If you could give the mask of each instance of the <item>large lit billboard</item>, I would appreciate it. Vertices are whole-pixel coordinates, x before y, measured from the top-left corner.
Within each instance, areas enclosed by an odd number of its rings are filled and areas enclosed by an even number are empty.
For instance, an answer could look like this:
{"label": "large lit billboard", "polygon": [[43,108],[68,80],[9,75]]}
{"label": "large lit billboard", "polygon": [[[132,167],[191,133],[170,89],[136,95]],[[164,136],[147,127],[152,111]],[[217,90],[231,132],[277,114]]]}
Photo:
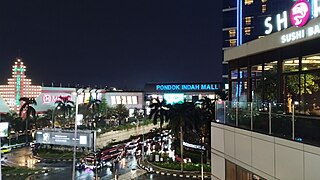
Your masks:
{"label": "large lit billboard", "polygon": [[184,103],[184,94],[182,93],[165,93],[163,96],[165,101],[166,101],[167,104],[173,104],[180,103]]}
{"label": "large lit billboard", "polygon": [[61,145],[70,146],[74,146],[74,144],[76,141],[76,143],[76,146],[81,147],[86,147],[93,148],[93,132],[91,131],[78,130],[77,132],[77,136],[76,140],[75,142],[75,140],[74,135],[74,130],[70,130],[52,129],[46,129],[42,130],[36,131],[36,141],[37,143],[46,144]]}

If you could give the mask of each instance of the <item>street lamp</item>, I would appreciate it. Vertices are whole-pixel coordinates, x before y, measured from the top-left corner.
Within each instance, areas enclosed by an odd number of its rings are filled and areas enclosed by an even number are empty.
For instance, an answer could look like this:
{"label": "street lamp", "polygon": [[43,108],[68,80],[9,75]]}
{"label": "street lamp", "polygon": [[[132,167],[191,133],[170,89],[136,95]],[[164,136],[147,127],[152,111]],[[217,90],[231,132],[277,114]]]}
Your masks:
{"label": "street lamp", "polygon": [[[204,180],[204,173],[203,170],[204,172],[203,167],[203,151],[205,151],[201,148],[203,147],[200,148],[201,154],[201,180]],[[203,144],[204,137],[201,138],[201,137],[194,128],[193,132],[199,137],[200,137],[201,145]]]}
{"label": "street lamp", "polygon": [[72,180],[75,180],[75,173],[76,157],[76,147],[77,131],[77,123],[78,107],[78,95],[77,91],[75,95],[76,105],[75,114],[74,133],[74,145],[73,160],[73,167],[72,176]]}

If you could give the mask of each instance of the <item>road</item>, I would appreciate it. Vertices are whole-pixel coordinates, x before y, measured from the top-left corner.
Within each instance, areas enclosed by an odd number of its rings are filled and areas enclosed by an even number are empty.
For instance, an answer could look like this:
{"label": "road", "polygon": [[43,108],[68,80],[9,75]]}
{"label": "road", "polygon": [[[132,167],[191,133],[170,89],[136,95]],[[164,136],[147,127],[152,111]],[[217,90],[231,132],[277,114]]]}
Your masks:
{"label": "road", "polygon": [[30,168],[32,168],[36,167],[36,163],[39,161],[33,157],[32,152],[31,152],[29,147],[21,147],[23,148],[12,149],[12,151],[11,152],[4,155],[3,156],[7,158],[2,163],[3,165],[14,166],[22,166]]}
{"label": "road", "polygon": [[[27,178],[29,180],[43,180],[72,179],[72,162],[63,162],[48,163],[40,162],[34,158],[31,151],[29,147],[21,147],[23,148],[13,149],[10,153],[6,154],[6,160],[1,163],[11,166],[22,166],[30,168],[36,168],[50,169],[50,172],[46,174],[32,175]],[[120,163],[120,170],[119,168],[120,177],[125,174],[130,175],[133,169],[138,169],[137,162],[135,156],[129,156],[122,159]],[[175,180],[180,180],[184,178],[173,177],[171,176],[164,176],[156,174],[152,174],[146,173],[134,179],[141,180],[150,180],[148,179],[157,180],[168,180],[166,179]],[[109,180],[114,178],[114,169],[109,167],[105,167],[97,170],[97,176],[102,180]],[[76,170],[76,179],[83,180],[91,180],[95,177],[95,172],[91,170]]]}

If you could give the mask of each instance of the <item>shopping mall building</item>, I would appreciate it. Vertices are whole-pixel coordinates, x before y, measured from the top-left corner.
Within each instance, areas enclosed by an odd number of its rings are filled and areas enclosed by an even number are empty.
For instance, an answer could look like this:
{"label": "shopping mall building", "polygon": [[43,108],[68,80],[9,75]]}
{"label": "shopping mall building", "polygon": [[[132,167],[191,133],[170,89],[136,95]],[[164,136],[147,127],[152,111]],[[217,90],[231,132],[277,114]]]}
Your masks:
{"label": "shopping mall building", "polygon": [[104,97],[109,106],[114,107],[118,104],[124,104],[129,110],[132,113],[135,108],[140,109],[144,108],[144,100],[143,91],[131,91],[111,90],[86,88],[84,89],[64,87],[46,87],[38,85],[33,85],[30,79],[27,78],[26,73],[26,67],[21,59],[17,57],[16,61],[12,67],[12,77],[8,79],[8,83],[5,85],[0,85],[0,113],[3,114],[9,112],[10,110],[14,111],[19,112],[22,102],[19,101],[20,97],[35,98],[37,105],[32,105],[35,109],[37,113],[43,113],[50,109],[53,110],[56,106],[55,101],[60,100],[60,96],[64,97],[68,96],[70,101],[76,102],[76,98],[78,98],[78,104],[88,103],[91,98],[95,99],[100,100]]}
{"label": "shopping mall building", "polygon": [[[320,175],[319,167],[320,161],[320,61],[320,18],[313,14],[307,1],[300,0],[290,7],[284,13],[267,18],[266,31],[278,31],[262,38],[251,41],[237,47],[226,50],[224,54],[224,61],[228,62],[229,70],[228,78],[229,84],[229,101],[217,105],[217,115],[215,121],[211,123],[211,147],[212,179],[229,180],[254,179],[283,180],[310,180],[319,179]],[[291,21],[293,25],[287,29],[282,26]],[[270,22],[278,19],[274,27]]]}
{"label": "shopping mall building", "polygon": [[216,94],[217,91],[222,91],[223,86],[221,82],[202,82],[200,83],[149,83],[145,84],[144,91],[145,100],[146,106],[146,113],[149,114],[150,108],[147,107],[152,103],[152,99],[159,99],[161,103],[164,99],[167,104],[172,104],[182,102],[195,102],[200,99],[207,97],[211,99],[216,99],[218,98]]}
{"label": "shopping mall building", "polygon": [[26,67],[21,59],[17,58],[16,61],[12,67],[12,77],[8,79],[8,83],[5,85],[0,85],[0,113],[4,114],[11,110],[19,112],[22,102],[19,101],[21,97],[35,98],[37,105],[32,105],[35,109],[37,113],[43,113],[49,110],[53,110],[56,106],[56,101],[60,100],[60,96],[65,97],[69,97],[69,100],[76,102],[76,97],[78,100],[78,104],[85,104],[89,102],[90,98],[98,100],[102,100],[104,98],[109,106],[114,107],[119,104],[124,104],[129,111],[129,115],[133,115],[134,109],[144,110],[148,114],[150,102],[152,98],[158,98],[160,101],[165,100],[169,103],[173,103],[181,101],[194,102],[204,97],[208,97],[212,99],[217,98],[215,91],[222,91],[222,84],[218,82],[194,83],[147,83],[143,91],[128,91],[118,90],[114,88],[112,90],[88,88],[53,87],[48,87],[32,84],[31,79],[28,79],[26,75]]}

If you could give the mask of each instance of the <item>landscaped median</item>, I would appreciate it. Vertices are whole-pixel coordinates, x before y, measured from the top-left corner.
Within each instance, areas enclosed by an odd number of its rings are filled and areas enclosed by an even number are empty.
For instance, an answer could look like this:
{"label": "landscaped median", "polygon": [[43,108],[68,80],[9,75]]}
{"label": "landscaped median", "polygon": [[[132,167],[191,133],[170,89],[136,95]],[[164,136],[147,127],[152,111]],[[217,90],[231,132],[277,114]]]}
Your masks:
{"label": "landscaped median", "polygon": [[49,169],[44,169],[34,168],[34,169],[23,167],[11,167],[3,166],[1,167],[2,175],[2,179],[4,180],[8,179],[23,180],[27,178],[27,177],[31,175],[38,174],[48,173],[49,171]]}
{"label": "landscaped median", "polygon": [[[199,169],[199,165],[194,164],[190,163],[186,163],[184,167],[184,171],[182,173],[180,170],[180,163],[176,162],[167,163],[163,163],[149,162],[146,159],[143,163],[139,158],[138,164],[140,167],[150,173],[154,173],[159,174],[166,176],[178,177],[185,178],[201,178],[201,172],[199,171],[193,171]],[[208,172],[208,166],[205,165],[204,168],[207,171],[204,171],[203,178],[206,179],[211,179],[210,174],[210,172]]]}

